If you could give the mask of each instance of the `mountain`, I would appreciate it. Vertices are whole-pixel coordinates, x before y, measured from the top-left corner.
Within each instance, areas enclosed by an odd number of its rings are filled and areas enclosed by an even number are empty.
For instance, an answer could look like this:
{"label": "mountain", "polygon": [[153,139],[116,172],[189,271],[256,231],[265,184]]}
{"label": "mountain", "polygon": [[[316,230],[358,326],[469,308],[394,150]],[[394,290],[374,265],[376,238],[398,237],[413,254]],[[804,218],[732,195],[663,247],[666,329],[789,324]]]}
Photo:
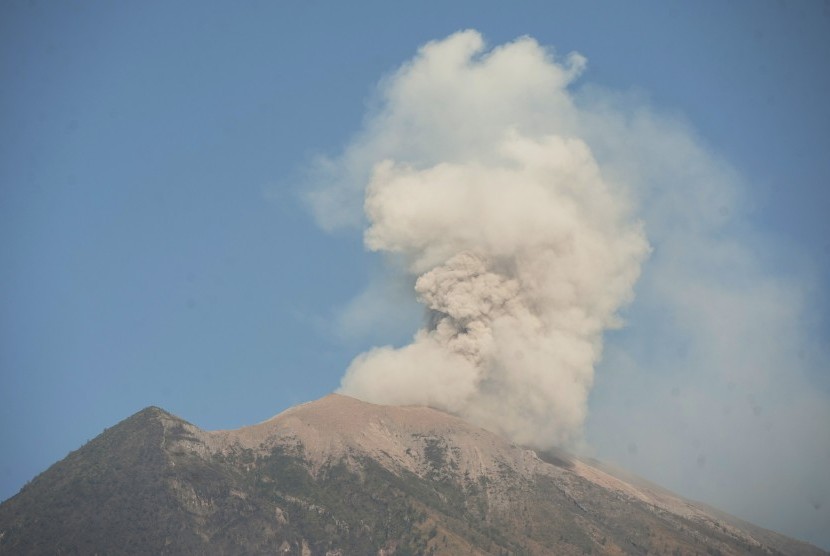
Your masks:
{"label": "mountain", "polygon": [[827,554],[817,548],[746,523],[605,466],[558,451],[539,452],[516,446],[496,435],[432,408],[379,406],[336,394],[292,408],[262,423],[232,431],[205,431],[157,407],[147,408],[111,428],[41,474],[0,506],[0,554],[291,554],[310,556],[445,554]]}

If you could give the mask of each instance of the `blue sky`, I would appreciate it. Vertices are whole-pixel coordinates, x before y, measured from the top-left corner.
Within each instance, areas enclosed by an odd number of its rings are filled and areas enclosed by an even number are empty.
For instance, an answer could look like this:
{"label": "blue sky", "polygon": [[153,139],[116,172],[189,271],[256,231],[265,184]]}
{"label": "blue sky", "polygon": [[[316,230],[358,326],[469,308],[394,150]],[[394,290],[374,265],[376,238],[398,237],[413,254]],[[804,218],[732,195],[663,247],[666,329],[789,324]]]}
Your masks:
{"label": "blue sky", "polygon": [[[326,2],[30,2],[4,2],[0,12],[0,440],[0,499],[13,495],[26,481],[107,427],[148,405],[158,405],[206,429],[230,428],[261,421],[287,407],[334,391],[351,359],[377,341],[404,343],[420,322],[412,305],[388,308],[402,316],[386,330],[348,334],[339,316],[380,272],[380,258],[365,251],[359,233],[321,231],[304,200],[309,169],[318,155],[336,156],[360,129],[377,81],[413,56],[419,45],[473,27],[493,46],[527,35],[563,54],[576,50],[588,59],[588,68],[575,86],[624,92],[655,111],[685,121],[695,138],[741,177],[743,218],[733,226],[763,272],[795,284],[807,301],[801,318],[813,345],[826,346],[830,331],[826,286],[830,280],[830,156],[830,71],[830,2],[544,2],[360,3]],[[830,388],[826,351],[808,349],[804,383],[828,400]],[[830,546],[830,537],[814,528],[800,530],[782,518],[744,512],[744,516]],[[592,412],[601,417],[587,428],[599,440],[602,417],[615,408],[599,369]],[[594,448],[601,455],[648,473],[631,457],[649,443],[626,441],[619,450]],[[656,327],[652,307],[631,307],[630,326]],[[701,498],[693,483],[659,476],[669,486]],[[637,331],[623,330],[610,339],[611,352]],[[818,427],[819,444],[830,438],[830,422]],[[738,513],[744,505],[710,500]]]}

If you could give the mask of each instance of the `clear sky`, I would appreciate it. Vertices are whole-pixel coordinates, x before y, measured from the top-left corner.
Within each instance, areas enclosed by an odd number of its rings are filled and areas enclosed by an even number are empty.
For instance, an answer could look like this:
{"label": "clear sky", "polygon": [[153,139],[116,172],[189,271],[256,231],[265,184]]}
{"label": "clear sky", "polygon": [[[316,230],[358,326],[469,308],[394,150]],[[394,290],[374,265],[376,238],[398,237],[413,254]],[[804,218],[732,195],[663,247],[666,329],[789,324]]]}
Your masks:
{"label": "clear sky", "polygon": [[[812,392],[818,415],[828,415],[830,389],[827,350],[830,328],[826,290],[830,275],[830,2],[263,2],[31,2],[5,1],[0,8],[0,476],[0,500],[13,495],[29,479],[106,428],[148,405],[158,405],[205,429],[232,428],[263,420],[290,406],[334,391],[353,357],[376,343],[404,343],[419,324],[420,312],[412,303],[388,307],[384,326],[348,329],[349,306],[382,273],[380,257],[366,252],[359,232],[323,232],[305,201],[309,170],[318,155],[336,157],[361,127],[377,81],[411,58],[422,44],[470,27],[480,31],[490,46],[528,35],[561,54],[578,50],[589,62],[575,87],[625,93],[655,112],[685,122],[691,136],[738,176],[742,217],[732,227],[752,259],[753,276],[771,276],[799,298],[796,320],[809,347],[797,349],[798,386],[787,400],[749,390],[738,396],[755,416],[792,414],[778,406],[798,405],[802,392]],[[666,381],[646,372],[630,380],[623,400],[611,365],[623,351],[661,364],[661,348],[643,341],[647,331],[662,327],[657,306],[633,303],[626,328],[609,337],[609,358],[599,367],[586,430],[589,450],[691,496],[830,548],[830,472],[821,450],[830,445],[830,422],[811,423],[803,445],[819,445],[814,459],[801,465],[798,452],[788,456],[803,477],[804,505],[767,512],[753,510],[760,500],[740,493],[717,496],[739,466],[719,463],[729,437],[707,445],[690,432],[692,470],[682,469],[683,449],[651,455],[672,431],[622,437],[611,423],[630,407],[652,407],[637,397],[660,391],[679,404],[686,392],[706,392],[711,378]],[[757,490],[788,468],[760,465]],[[795,417],[786,424],[802,431],[808,417]],[[721,459],[746,465],[748,460],[732,455]]]}

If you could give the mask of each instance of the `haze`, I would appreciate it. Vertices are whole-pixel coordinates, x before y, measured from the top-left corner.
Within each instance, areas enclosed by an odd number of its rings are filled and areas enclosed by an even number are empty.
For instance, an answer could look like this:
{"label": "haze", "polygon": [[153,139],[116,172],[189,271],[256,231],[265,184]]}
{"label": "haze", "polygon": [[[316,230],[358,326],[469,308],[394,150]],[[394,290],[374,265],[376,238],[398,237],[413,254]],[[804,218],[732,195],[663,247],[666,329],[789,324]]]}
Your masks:
{"label": "haze", "polygon": [[141,407],[156,404],[207,429],[246,425],[337,389],[379,401],[437,405],[530,445],[560,444],[617,463],[671,489],[766,526],[830,549],[830,389],[826,286],[830,275],[827,184],[830,180],[830,77],[824,67],[830,51],[830,10],[825,4],[748,3],[528,4],[519,11],[493,2],[419,6],[245,4],[57,4],[17,2],[0,7],[0,158],[0,293],[2,297],[0,494],[4,498],[70,450]]}

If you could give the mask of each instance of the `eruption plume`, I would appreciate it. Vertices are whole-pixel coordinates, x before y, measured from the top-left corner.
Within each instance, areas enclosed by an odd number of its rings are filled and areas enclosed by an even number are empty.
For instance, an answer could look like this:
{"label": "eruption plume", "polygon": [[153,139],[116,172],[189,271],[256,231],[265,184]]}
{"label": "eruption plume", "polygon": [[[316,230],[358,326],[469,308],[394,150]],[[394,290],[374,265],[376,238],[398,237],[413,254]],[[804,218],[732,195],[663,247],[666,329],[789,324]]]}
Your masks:
{"label": "eruption plume", "polygon": [[[423,46],[415,57],[383,80],[361,130],[338,157],[319,161],[310,200],[319,223],[326,228],[364,228],[366,248],[383,254],[401,284],[370,286],[349,309],[340,326],[357,329],[378,316],[384,300],[407,288],[428,315],[408,346],[374,348],[354,359],[342,380],[341,392],[377,403],[430,405],[511,437],[515,442],[541,447],[576,441],[650,479],[763,524],[826,539],[829,506],[811,502],[827,496],[826,471],[830,455],[830,405],[826,392],[826,339],[813,326],[810,272],[768,264],[783,253],[749,219],[756,191],[677,114],[656,110],[641,93],[608,90],[596,85],[572,86],[586,62],[578,53],[559,57],[527,37],[487,50],[477,31],[463,31]],[[633,326],[623,334],[604,335],[620,325],[619,312],[631,299],[637,282],[638,300],[626,313]],[[389,302],[387,312],[399,313],[399,307]],[[401,321],[383,318],[390,329]]]}
{"label": "eruption plume", "polygon": [[[450,411],[522,443],[545,446],[574,439],[582,428],[595,365],[601,356],[603,331],[619,325],[618,309],[632,298],[632,289],[649,249],[641,224],[632,216],[625,192],[604,178],[586,142],[564,132],[559,116],[569,101],[564,89],[585,64],[575,53],[562,65],[530,38],[525,38],[482,55],[484,45],[478,33],[469,30],[423,47],[417,57],[388,79],[366,136],[346,153],[339,169],[370,168],[365,184],[366,247],[392,256],[415,281],[415,294],[428,311],[428,322],[404,348],[378,347],[355,358],[342,381],[341,392],[376,403],[427,405]],[[337,220],[329,211],[339,204],[337,187],[318,192],[317,207],[329,223]]]}

